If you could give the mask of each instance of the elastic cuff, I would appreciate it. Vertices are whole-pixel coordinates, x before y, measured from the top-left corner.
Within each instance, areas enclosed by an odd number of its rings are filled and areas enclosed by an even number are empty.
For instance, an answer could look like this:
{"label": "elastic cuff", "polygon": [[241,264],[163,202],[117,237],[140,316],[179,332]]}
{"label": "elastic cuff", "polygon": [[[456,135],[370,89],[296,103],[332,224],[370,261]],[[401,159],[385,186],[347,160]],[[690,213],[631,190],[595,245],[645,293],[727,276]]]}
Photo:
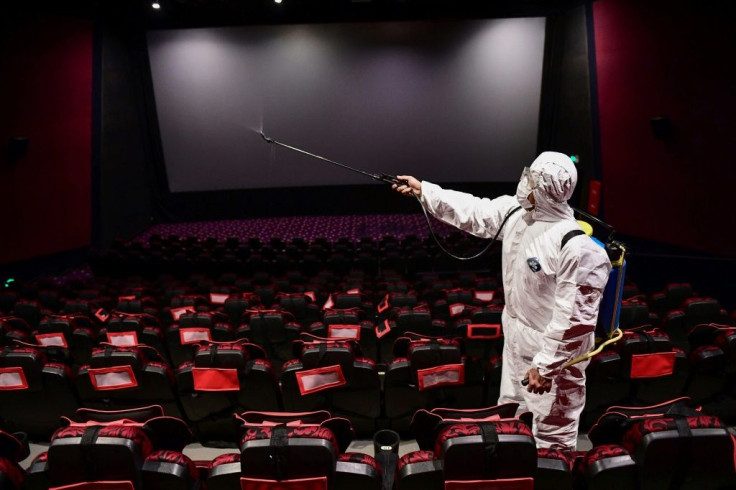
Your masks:
{"label": "elastic cuff", "polygon": [[423,204],[428,204],[429,198],[437,189],[440,189],[440,187],[427,181],[421,181],[421,187],[420,185],[421,194],[420,199]]}
{"label": "elastic cuff", "polygon": [[547,379],[552,379],[553,377],[553,371],[537,365],[536,364],[532,364],[532,368],[536,368],[540,375],[541,376]]}

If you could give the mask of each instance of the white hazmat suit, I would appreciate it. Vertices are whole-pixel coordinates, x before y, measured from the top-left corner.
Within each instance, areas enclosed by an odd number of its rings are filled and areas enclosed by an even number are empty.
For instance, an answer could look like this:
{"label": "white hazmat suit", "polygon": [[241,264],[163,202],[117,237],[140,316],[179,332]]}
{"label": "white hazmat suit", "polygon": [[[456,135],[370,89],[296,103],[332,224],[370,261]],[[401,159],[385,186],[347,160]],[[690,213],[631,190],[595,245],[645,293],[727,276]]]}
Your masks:
{"label": "white hazmat suit", "polygon": [[[445,189],[428,182],[421,183],[421,199],[427,210],[440,220],[480,237],[494,237],[506,216],[521,203],[525,209],[512,214],[499,234],[502,244],[502,268],[505,304],[502,320],[505,339],[503,354],[501,393],[498,403],[519,402],[521,410],[529,409],[534,415],[533,431],[538,446],[575,450],[577,441],[578,423],[585,401],[585,361],[563,369],[565,363],[590,351],[594,346],[594,333],[601,297],[609,276],[611,264],[604,250],[587,236],[574,236],[562,247],[563,237],[571,231],[580,229],[567,202],[577,182],[577,172],[571,159],[562,153],[544,152],[530,165],[530,179],[521,178],[516,197],[502,196],[492,200]],[[537,368],[540,375],[552,381],[551,391],[543,394],[530,393],[520,383],[530,368]],[[534,198],[534,208],[527,198],[531,192]]]}

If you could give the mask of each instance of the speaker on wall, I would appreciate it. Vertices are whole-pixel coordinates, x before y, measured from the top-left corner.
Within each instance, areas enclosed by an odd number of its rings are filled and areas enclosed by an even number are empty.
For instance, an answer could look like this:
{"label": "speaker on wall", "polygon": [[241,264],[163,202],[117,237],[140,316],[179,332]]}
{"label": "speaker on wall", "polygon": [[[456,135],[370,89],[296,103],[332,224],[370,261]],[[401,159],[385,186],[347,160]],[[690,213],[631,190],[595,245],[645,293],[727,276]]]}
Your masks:
{"label": "speaker on wall", "polygon": [[29,139],[26,137],[10,137],[8,144],[8,156],[11,161],[16,161],[20,159],[25,156],[28,150]]}
{"label": "speaker on wall", "polygon": [[666,140],[672,137],[672,126],[669,117],[665,116],[660,116],[658,117],[654,117],[650,119],[650,126],[653,134],[656,139],[662,140]]}

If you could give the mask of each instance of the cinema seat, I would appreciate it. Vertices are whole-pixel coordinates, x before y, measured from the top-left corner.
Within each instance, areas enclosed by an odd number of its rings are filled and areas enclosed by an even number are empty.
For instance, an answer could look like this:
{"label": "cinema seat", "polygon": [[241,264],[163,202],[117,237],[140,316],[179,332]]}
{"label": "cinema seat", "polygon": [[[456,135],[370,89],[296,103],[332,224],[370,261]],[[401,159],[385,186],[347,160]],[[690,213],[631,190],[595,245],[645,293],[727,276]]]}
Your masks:
{"label": "cinema seat", "polygon": [[77,372],[76,385],[82,406],[89,408],[103,410],[123,410],[151,404],[161,405],[166,415],[181,418],[181,412],[176,394],[173,374],[170,367],[155,349],[149,346],[141,345],[130,347],[121,347],[107,344],[93,349],[90,363],[80,367]]}
{"label": "cinema seat", "polygon": [[474,290],[467,288],[453,288],[444,291],[444,297],[436,301],[432,306],[432,312],[433,318],[447,321],[447,322],[460,316],[466,308],[470,309],[475,306],[481,306],[482,304],[476,297]]}
{"label": "cinema seat", "polygon": [[588,429],[605,411],[611,405],[624,403],[631,395],[631,386],[628,377],[622,376],[622,363],[620,354],[611,348],[601,352],[592,358],[586,369],[586,401],[583,413],[581,415],[580,425],[581,429]]}
{"label": "cinema seat", "polygon": [[734,438],[725,425],[716,417],[704,414],[690,407],[690,399],[682,397],[660,404],[643,407],[630,407],[614,406],[609,408],[587,434],[594,445],[617,444],[624,447],[636,463],[639,488],[643,490],[656,489],[708,489],[731,488],[736,484],[736,472],[734,468]]}
{"label": "cinema seat", "polygon": [[376,326],[376,336],[378,337],[379,357],[380,362],[386,363],[394,359],[394,344],[397,339],[408,332],[429,336],[437,336],[452,335],[446,329],[446,322],[433,319],[431,312],[426,304],[421,303],[411,307],[406,306],[390,309],[386,319],[378,322]]}
{"label": "cinema seat", "polygon": [[108,343],[122,347],[144,344],[153,348],[166,359],[169,360],[161,324],[157,317],[148,313],[130,313],[113,310],[98,332],[98,342]]}
{"label": "cinema seat", "polygon": [[400,490],[449,489],[501,489],[508,488],[533,490],[537,468],[537,452],[531,429],[531,419],[528,413],[516,418],[517,404],[505,404],[494,407],[472,410],[452,410],[439,408],[429,411],[419,410],[411,421],[411,431],[415,436],[420,450],[403,456],[399,462],[396,488]]}
{"label": "cinema seat", "polygon": [[667,284],[663,290],[652,294],[649,299],[648,303],[652,311],[660,317],[664,317],[668,312],[677,308],[687,299],[696,295],[691,284],[683,282]]}
{"label": "cinema seat", "polygon": [[259,346],[241,341],[234,341],[226,343],[204,342],[197,346],[193,359],[180,365],[176,372],[176,383],[181,404],[198,440],[204,444],[237,443],[233,415],[248,410],[278,411],[281,407],[279,389],[276,377],[263,349]]}
{"label": "cinema seat", "polygon": [[378,361],[377,342],[374,323],[365,319],[365,314],[362,310],[355,308],[349,309],[334,309],[324,310],[322,314],[322,322],[316,322],[309,326],[309,332],[317,337],[336,339],[339,338],[344,338],[357,341],[365,357]]}
{"label": "cinema seat", "polygon": [[652,316],[651,318],[648,305],[643,301],[636,298],[623,300],[620,309],[619,324],[620,328],[625,329],[635,328],[652,323]]}
{"label": "cinema seat", "polygon": [[727,325],[710,323],[698,325],[691,329],[688,335],[690,347],[689,359],[691,364],[690,374],[686,394],[703,406],[706,412],[717,415],[730,425],[736,423],[736,416],[729,401],[736,393],[736,383],[734,383],[734,373],[736,373],[736,327]]}
{"label": "cinema seat", "polygon": [[60,415],[72,415],[79,405],[74,388],[72,374],[69,363],[69,355],[67,350],[59,347],[46,347],[38,345],[15,344],[3,348],[0,354],[0,422],[5,430],[12,432],[23,431],[32,440],[48,441],[53,431],[57,427]]}
{"label": "cinema seat", "polygon": [[303,411],[326,410],[336,416],[343,417],[350,420],[355,430],[362,434],[372,434],[376,429],[376,420],[381,414],[381,396],[379,374],[374,361],[363,357],[358,344],[354,341],[324,339],[304,335],[303,340],[294,342],[294,359],[283,365],[281,379],[284,409],[288,411]]}
{"label": "cinema seat", "polygon": [[468,358],[463,354],[460,341],[453,339],[430,337],[409,332],[394,343],[394,360],[388,364],[384,380],[384,394],[385,414],[391,421],[393,430],[405,432],[412,416],[417,409],[431,409],[435,407],[462,408],[477,408],[482,406],[483,387],[483,367],[477,359]]}
{"label": "cinema seat", "polygon": [[262,307],[260,298],[253,293],[244,292],[242,293],[229,295],[224,301],[222,308],[225,314],[227,314],[230,320],[230,324],[237,328],[243,320],[243,316],[247,309]]}
{"label": "cinema seat", "polygon": [[209,299],[203,294],[185,294],[187,295],[175,296],[171,298],[169,306],[163,307],[158,315],[161,320],[164,327],[166,328],[177,322],[182,314],[186,313],[205,312],[210,310]]}
{"label": "cinema seat", "polygon": [[67,314],[65,315],[45,315],[39,323],[37,328],[32,334],[36,343],[49,347],[58,346],[69,349],[73,363],[78,365],[89,362],[92,348],[97,342],[97,334],[91,319],[84,314]]}
{"label": "cinema seat", "polygon": [[481,307],[474,307],[460,318],[456,319],[451,323],[453,336],[463,338],[466,354],[488,360],[502,352],[503,342],[503,331],[501,321],[502,306],[488,305]]}
{"label": "cinema seat", "polygon": [[172,366],[178,366],[187,361],[191,361],[198,343],[202,341],[228,342],[234,340],[234,330],[227,321],[228,317],[224,313],[214,312],[192,312],[182,314],[174,324],[167,328],[165,336]]}
{"label": "cinema seat", "polygon": [[302,293],[282,293],[277,294],[276,299],[279,308],[292,314],[297,322],[304,328],[305,328],[319,319],[320,309],[310,295]]}
{"label": "cinema seat", "polygon": [[621,374],[622,378],[629,381],[631,390],[628,399],[644,405],[660,403],[678,396],[682,395],[686,385],[689,368],[687,357],[684,351],[672,345],[670,337],[660,329],[649,326],[643,326],[635,329],[626,330],[622,339],[615,344],[617,351],[621,358]]}
{"label": "cinema seat", "polygon": [[158,314],[158,306],[156,301],[153,297],[147,296],[139,298],[132,295],[130,296],[120,296],[115,307],[116,310],[127,313],[146,313],[155,316]]}
{"label": "cinema seat", "polygon": [[575,453],[571,451],[567,451],[554,448],[538,448],[537,453],[537,470],[534,485],[534,490],[572,490],[574,477]]}
{"label": "cinema seat", "polygon": [[46,314],[54,313],[44,309],[38,300],[28,299],[18,299],[13,306],[12,315],[23,319],[28,324],[31,329],[35,329],[42,318]]}
{"label": "cinema seat", "polygon": [[256,308],[247,310],[244,314],[244,321],[235,332],[236,339],[245,339],[264,348],[275,369],[279,370],[284,362],[293,358],[292,341],[299,338],[302,328],[291,313],[275,309]]}
{"label": "cinema seat", "polygon": [[638,474],[639,470],[628,449],[618,444],[603,444],[594,447],[579,457],[575,470],[575,490],[606,490],[639,489]]}
{"label": "cinema seat", "polygon": [[319,411],[308,413],[289,413],[275,414],[251,412],[242,414],[238,417],[240,428],[240,459],[242,488],[278,488],[293,488],[285,485],[298,483],[298,488],[308,490],[379,490],[381,486],[380,468],[373,457],[366,454],[345,452],[353,437],[353,430],[346,419],[332,417],[328,412]]}
{"label": "cinema seat", "polygon": [[17,340],[23,342],[28,342],[30,337],[31,331],[26,321],[20,317],[10,316],[0,316],[0,346],[11,345]]}
{"label": "cinema seat", "polygon": [[79,410],[73,418],[62,417],[61,427],[55,432],[48,451],[35,459],[28,472],[29,489],[40,489],[45,481],[53,488],[71,488],[105,490],[137,489],[148,490],[192,490],[199,487],[199,475],[193,462],[181,452],[184,446],[191,441],[191,433],[184,422],[175,418],[164,416],[161,408],[155,405],[128,410],[118,411]]}

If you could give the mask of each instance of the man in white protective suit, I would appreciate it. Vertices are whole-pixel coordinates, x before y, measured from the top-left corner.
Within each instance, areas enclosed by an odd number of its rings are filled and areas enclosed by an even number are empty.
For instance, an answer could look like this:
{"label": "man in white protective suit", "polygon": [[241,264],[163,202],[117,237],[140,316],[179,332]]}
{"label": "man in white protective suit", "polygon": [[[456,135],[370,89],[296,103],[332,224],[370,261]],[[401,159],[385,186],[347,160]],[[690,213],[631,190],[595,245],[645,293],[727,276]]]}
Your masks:
{"label": "man in white protective suit", "polygon": [[[522,411],[529,410],[534,414],[533,432],[538,446],[575,450],[580,416],[585,404],[585,370],[588,360],[566,367],[567,362],[584,354],[594,348],[594,333],[601,297],[609,276],[611,264],[604,250],[587,236],[570,232],[580,229],[568,203],[577,182],[577,172],[571,158],[561,153],[543,151],[523,173],[515,197],[506,195],[492,200],[442,188],[429,182],[422,182],[411,176],[397,176],[407,184],[393,185],[394,189],[405,195],[415,194],[433,216],[473,235],[489,238],[497,235],[502,241],[502,268],[505,303],[502,319],[505,342],[503,350],[502,378],[499,403],[518,402]],[[528,377],[528,386],[523,387],[521,381]]]}

